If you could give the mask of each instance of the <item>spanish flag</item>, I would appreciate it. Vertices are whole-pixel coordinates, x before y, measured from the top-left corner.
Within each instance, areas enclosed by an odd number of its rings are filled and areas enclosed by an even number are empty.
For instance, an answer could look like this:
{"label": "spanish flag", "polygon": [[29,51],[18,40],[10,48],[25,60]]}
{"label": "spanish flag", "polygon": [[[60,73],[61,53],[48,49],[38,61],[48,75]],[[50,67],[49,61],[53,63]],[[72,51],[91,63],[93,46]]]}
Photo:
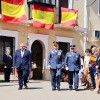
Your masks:
{"label": "spanish flag", "polygon": [[61,7],[61,26],[65,27],[70,26],[76,26],[77,13],[78,11],[77,10],[65,8]]}
{"label": "spanish flag", "polygon": [[90,63],[94,63],[95,65],[96,61],[96,57],[95,57],[91,55],[90,57],[89,55]]}
{"label": "spanish flag", "polygon": [[48,29],[53,29],[54,27],[54,11],[53,7],[47,6],[48,5],[37,4],[33,4],[32,7],[32,11],[33,25],[34,27],[38,27]]}
{"label": "spanish flag", "polygon": [[2,8],[2,20],[6,22],[13,23],[21,23],[22,21],[28,19],[26,17],[24,4],[24,0],[2,0],[1,4]]}

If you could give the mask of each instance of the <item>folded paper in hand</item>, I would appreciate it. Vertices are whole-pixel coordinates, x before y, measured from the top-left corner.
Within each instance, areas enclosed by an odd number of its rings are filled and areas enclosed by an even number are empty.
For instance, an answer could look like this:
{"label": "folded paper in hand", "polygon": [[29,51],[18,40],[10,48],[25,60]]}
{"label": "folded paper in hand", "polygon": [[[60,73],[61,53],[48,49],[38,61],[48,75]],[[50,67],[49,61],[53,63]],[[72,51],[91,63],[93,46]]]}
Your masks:
{"label": "folded paper in hand", "polygon": [[35,62],[33,65],[32,63],[32,68],[35,69],[37,68],[37,66]]}
{"label": "folded paper in hand", "polygon": [[7,66],[4,66],[4,68],[7,68]]}
{"label": "folded paper in hand", "polygon": [[66,70],[68,70],[68,67],[66,67]]}

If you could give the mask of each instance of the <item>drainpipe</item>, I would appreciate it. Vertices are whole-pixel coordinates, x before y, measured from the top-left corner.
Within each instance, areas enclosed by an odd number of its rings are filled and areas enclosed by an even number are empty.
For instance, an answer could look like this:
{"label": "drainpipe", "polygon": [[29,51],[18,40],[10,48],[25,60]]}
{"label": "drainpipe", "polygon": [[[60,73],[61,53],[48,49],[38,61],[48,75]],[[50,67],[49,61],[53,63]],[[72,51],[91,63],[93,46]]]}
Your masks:
{"label": "drainpipe", "polygon": [[[87,29],[88,29],[88,20],[87,7],[87,0],[84,0],[84,28]],[[84,53],[87,47],[87,31],[85,31],[84,34]]]}
{"label": "drainpipe", "polygon": [[71,0],[68,0],[68,7],[69,9],[73,9],[73,2],[75,1]]}
{"label": "drainpipe", "polygon": [[30,8],[30,4],[28,4],[28,18],[30,19],[31,18],[30,13],[31,13]]}
{"label": "drainpipe", "polygon": [[59,11],[60,7],[59,9],[60,5],[59,4],[59,0],[56,0],[56,19],[57,17],[56,22],[59,23],[59,17],[60,19]]}

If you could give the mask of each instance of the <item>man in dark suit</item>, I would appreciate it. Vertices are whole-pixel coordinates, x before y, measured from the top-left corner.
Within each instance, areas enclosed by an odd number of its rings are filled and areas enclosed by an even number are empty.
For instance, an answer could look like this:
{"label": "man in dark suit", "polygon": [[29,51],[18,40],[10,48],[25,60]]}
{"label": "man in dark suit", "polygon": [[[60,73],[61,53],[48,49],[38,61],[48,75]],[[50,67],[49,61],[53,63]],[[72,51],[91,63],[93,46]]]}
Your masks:
{"label": "man in dark suit", "polygon": [[78,74],[81,67],[80,56],[80,54],[79,53],[75,51],[75,47],[77,47],[75,45],[71,45],[70,48],[70,52],[66,53],[65,61],[65,65],[68,69],[68,78],[69,88],[72,89],[73,87],[73,75],[74,77],[74,89],[77,90],[78,88],[79,81]]}
{"label": "man in dark suit", "polygon": [[11,48],[10,47],[6,47],[5,54],[3,56],[4,70],[4,76],[5,82],[10,82],[10,77],[11,69],[13,65],[13,62],[12,57],[10,53],[11,53]]}
{"label": "man in dark suit", "polygon": [[25,49],[25,46],[22,42],[20,45],[20,49],[16,50],[14,58],[14,65],[16,69],[18,74],[19,88],[17,89],[21,90],[23,86],[23,80],[24,82],[25,89],[29,88],[27,86],[27,81],[29,73],[29,70],[31,66],[31,55],[29,50]]}

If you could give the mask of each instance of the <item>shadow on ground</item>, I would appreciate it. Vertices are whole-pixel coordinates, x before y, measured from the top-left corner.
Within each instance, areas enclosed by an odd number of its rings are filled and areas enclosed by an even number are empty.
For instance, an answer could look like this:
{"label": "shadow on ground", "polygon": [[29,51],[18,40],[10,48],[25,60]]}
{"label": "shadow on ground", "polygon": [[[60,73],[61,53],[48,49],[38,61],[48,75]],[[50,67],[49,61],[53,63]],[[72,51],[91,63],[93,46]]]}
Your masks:
{"label": "shadow on ground", "polygon": [[32,90],[31,89],[35,90],[36,89],[44,89],[41,87],[28,87],[27,91],[28,90]]}
{"label": "shadow on ground", "polygon": [[[61,91],[65,91],[69,90],[72,91],[76,89],[73,89],[71,90],[67,88],[63,88],[62,90],[61,88]],[[85,91],[90,89],[79,89],[76,91]]]}
{"label": "shadow on ground", "polygon": [[10,86],[14,86],[19,84],[10,84],[8,85],[0,85],[0,87]]}

